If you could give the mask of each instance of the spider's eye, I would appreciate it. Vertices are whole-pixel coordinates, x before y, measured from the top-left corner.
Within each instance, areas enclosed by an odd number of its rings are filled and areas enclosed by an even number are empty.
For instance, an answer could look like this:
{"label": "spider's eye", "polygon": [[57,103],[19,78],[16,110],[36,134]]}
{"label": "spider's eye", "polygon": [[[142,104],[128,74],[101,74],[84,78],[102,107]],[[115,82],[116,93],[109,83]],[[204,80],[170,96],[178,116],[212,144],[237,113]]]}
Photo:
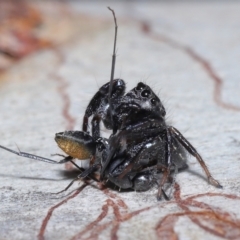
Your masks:
{"label": "spider's eye", "polygon": [[166,114],[165,108],[163,107],[162,111],[162,115],[165,116]]}
{"label": "spider's eye", "polygon": [[101,152],[104,150],[105,146],[102,144],[101,143],[98,147],[98,151]]}
{"label": "spider's eye", "polygon": [[152,98],[151,101],[152,105],[156,105],[157,101],[156,98]]}
{"label": "spider's eye", "polygon": [[115,93],[119,94],[118,95],[122,93],[125,89],[125,87],[123,86],[115,86],[117,87],[112,90],[112,94]]}
{"label": "spider's eye", "polygon": [[139,82],[136,88],[138,90],[143,90],[145,86],[141,81],[140,84]]}
{"label": "spider's eye", "polygon": [[142,97],[146,97],[146,98],[150,96],[151,92],[148,90],[144,90],[141,94]]}

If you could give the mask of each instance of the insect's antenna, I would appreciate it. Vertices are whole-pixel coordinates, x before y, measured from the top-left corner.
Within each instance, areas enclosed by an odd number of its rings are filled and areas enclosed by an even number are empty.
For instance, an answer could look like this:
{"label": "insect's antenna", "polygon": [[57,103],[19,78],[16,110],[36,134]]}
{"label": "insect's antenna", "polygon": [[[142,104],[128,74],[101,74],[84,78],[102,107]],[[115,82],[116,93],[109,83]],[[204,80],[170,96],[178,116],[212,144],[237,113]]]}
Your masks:
{"label": "insect's antenna", "polygon": [[109,7],[108,8],[112,13],[114,18],[115,28],[114,44],[113,51],[112,59],[111,74],[110,79],[109,94],[108,98],[110,107],[111,110],[112,107],[111,100],[111,96],[113,84],[114,76],[115,67],[116,57],[116,49],[117,35],[118,25],[117,27],[117,22],[114,10]]}

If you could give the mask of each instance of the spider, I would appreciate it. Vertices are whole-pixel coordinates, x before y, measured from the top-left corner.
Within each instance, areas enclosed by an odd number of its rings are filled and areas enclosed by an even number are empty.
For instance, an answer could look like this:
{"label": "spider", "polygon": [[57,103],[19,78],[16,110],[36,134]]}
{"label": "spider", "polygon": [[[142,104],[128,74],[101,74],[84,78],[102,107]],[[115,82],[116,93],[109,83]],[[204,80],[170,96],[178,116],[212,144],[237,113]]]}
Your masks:
{"label": "spider", "polygon": [[[65,191],[77,180],[88,177],[101,182],[105,183],[109,181],[121,189],[133,189],[137,191],[146,191],[156,184],[158,185],[157,199],[159,200],[163,197],[169,199],[165,192],[165,183],[173,183],[174,179],[178,171],[186,168],[186,152],[195,157],[206,174],[209,182],[216,187],[221,188],[220,183],[212,177],[204,161],[197,151],[176,128],[167,124],[165,119],[166,113],[164,106],[159,98],[148,85],[140,82],[129,92],[125,93],[126,85],[122,79],[114,79],[114,74],[116,58],[117,24],[115,13],[110,7],[109,9],[113,14],[115,25],[115,34],[110,81],[103,85],[90,101],[86,109],[83,119],[82,131],[68,131],[57,133],[55,139],[58,145],[68,156],[57,162],[56,161],[20,151],[18,152],[2,146],[0,148],[4,149],[20,156],[55,164],[61,164],[67,162],[71,162],[82,172],[62,191]],[[86,169],[80,168],[72,159],[81,159],[90,158],[90,167]],[[107,129],[111,130],[111,134],[109,138],[104,138],[100,136],[100,124],[101,120]],[[89,132],[89,118],[92,118],[91,123],[91,135]],[[96,172],[99,173],[99,178],[94,177]]]}

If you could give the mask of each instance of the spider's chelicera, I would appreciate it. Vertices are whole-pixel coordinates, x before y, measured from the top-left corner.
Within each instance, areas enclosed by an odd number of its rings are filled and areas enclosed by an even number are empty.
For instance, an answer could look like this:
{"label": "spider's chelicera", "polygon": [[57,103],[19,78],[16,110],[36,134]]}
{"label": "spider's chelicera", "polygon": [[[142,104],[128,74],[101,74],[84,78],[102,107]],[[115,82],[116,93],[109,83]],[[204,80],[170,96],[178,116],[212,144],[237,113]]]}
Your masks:
{"label": "spider's chelicera", "polygon": [[[15,154],[25,157],[50,163],[55,163],[59,164],[67,162],[72,162],[81,172],[78,177],[71,182],[63,191],[67,190],[76,180],[83,179],[88,177],[98,181],[105,182],[109,181],[121,189],[133,189],[137,191],[145,191],[150,189],[154,185],[158,186],[157,198],[159,199],[163,196],[168,199],[165,190],[166,183],[173,183],[174,177],[178,171],[187,167],[186,160],[186,152],[195,157],[205,172],[210,183],[216,187],[221,187],[218,181],[213,178],[203,160],[196,150],[177,129],[167,124],[165,119],[166,111],[160,99],[149,86],[141,82],[134,88],[125,94],[125,82],[121,79],[114,79],[114,74],[116,55],[117,24],[115,14],[113,10],[109,8],[113,13],[115,24],[115,35],[110,82],[103,85],[93,97],[87,107],[83,119],[82,131],[67,131],[56,134],[55,139],[58,145],[68,156],[59,162],[46,158],[27,153],[14,151],[3,146],[0,147]],[[79,159],[91,159],[89,168],[85,169],[80,168],[73,160],[74,158]],[[111,134],[109,138],[104,138],[100,136],[100,124],[101,120],[107,129],[111,130]],[[88,122],[91,117],[91,135],[89,132],[89,126]],[[95,177],[95,173],[99,173],[98,178]]]}

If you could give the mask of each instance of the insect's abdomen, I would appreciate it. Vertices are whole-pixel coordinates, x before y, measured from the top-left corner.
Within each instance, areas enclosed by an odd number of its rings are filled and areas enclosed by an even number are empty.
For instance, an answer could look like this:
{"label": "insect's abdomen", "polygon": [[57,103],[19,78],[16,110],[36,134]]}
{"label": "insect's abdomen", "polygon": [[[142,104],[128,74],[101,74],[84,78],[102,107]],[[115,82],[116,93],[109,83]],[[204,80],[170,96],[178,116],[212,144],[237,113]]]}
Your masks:
{"label": "insect's abdomen", "polygon": [[92,137],[88,134],[84,132],[78,131],[66,131],[64,132],[56,133],[55,140],[60,148],[67,154],[72,157],[78,159],[82,160],[84,159],[88,159],[93,155],[95,154],[96,149],[96,145]]}

